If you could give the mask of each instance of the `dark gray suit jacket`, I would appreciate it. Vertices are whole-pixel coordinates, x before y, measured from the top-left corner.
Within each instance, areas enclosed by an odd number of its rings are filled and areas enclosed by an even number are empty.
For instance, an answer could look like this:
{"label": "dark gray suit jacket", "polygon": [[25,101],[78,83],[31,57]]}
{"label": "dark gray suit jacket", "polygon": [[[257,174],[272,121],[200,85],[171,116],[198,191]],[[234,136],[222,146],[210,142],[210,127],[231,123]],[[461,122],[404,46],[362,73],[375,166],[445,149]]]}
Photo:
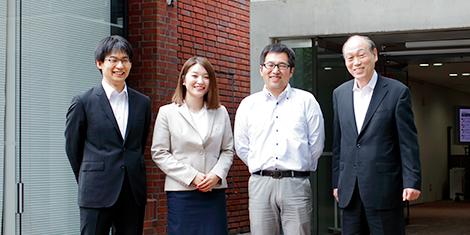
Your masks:
{"label": "dark gray suit jacket", "polygon": [[339,208],[345,208],[349,203],[357,181],[361,198],[365,206],[377,209],[388,209],[402,206],[402,194],[404,188],[412,188],[421,190],[421,172],[417,134],[412,111],[410,92],[406,86],[398,81],[386,78],[379,75],[364,122],[361,132],[357,133],[353,102],[353,79],[337,87],[333,93],[334,117],[333,165],[333,188],[338,188]]}
{"label": "dark gray suit jacket", "polygon": [[143,156],[148,136],[151,119],[150,101],[148,97],[128,87],[129,113],[125,139],[123,139],[103,87],[100,85],[74,96],[71,105],[68,110],[65,134],[67,155],[78,183],[78,205],[82,207],[96,208],[109,207],[115,203],[121,190],[126,169],[133,194],[138,205],[142,206],[146,204],[146,190],[147,190],[145,161]]}

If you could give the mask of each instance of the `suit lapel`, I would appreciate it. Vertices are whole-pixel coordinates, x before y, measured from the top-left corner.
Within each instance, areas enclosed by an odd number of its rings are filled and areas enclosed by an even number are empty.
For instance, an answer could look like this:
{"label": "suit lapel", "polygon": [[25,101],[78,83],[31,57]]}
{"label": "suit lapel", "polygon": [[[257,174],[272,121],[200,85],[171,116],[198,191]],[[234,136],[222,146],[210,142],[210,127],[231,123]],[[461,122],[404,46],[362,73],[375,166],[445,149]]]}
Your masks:
{"label": "suit lapel", "polygon": [[215,120],[215,116],[216,110],[206,110],[207,114],[207,121],[208,121],[207,125],[209,129],[207,134],[204,139],[202,139],[200,134],[199,133],[192,117],[186,103],[184,103],[178,107],[178,110],[187,122],[191,125],[202,141],[202,143],[205,143],[210,136],[212,131],[213,124]]}
{"label": "suit lapel", "polygon": [[214,109],[210,109],[212,110],[206,110],[207,114],[207,118],[208,124],[207,122],[208,132],[204,140],[202,141],[205,143],[207,141],[211,134],[214,125],[216,110]]}
{"label": "suit lapel", "polygon": [[126,130],[125,137],[124,141],[127,140],[128,135],[130,131],[132,125],[131,124],[133,123],[134,115],[136,112],[136,106],[135,95],[136,95],[134,91],[128,87],[128,120]]}
{"label": "suit lapel", "polygon": [[121,132],[120,131],[116,120],[110,104],[105,92],[102,86],[100,85],[99,85],[96,90],[97,90],[96,94],[97,96],[98,102],[102,108],[107,117],[121,137],[122,140]]}
{"label": "suit lapel", "polygon": [[372,117],[380,104],[388,92],[388,87],[387,89],[388,84],[379,74],[377,78],[377,83],[374,89],[368,109],[365,118],[361,131],[361,134],[363,131],[367,126]]}
{"label": "suit lapel", "polygon": [[353,134],[354,132],[356,137],[358,135],[357,130],[357,126],[355,118],[354,103],[353,96],[354,98],[353,91],[354,80],[351,80],[351,81],[346,88],[348,92],[344,93],[347,94],[343,102],[345,102],[345,105],[343,106],[345,110],[344,110],[346,114],[345,117],[347,117],[346,121],[347,125],[345,126],[349,126],[353,128]]}
{"label": "suit lapel", "polygon": [[190,113],[189,109],[186,104],[187,103],[183,103],[183,104],[178,106],[178,110],[185,119],[193,128],[193,129],[197,131],[196,125],[195,124]]}

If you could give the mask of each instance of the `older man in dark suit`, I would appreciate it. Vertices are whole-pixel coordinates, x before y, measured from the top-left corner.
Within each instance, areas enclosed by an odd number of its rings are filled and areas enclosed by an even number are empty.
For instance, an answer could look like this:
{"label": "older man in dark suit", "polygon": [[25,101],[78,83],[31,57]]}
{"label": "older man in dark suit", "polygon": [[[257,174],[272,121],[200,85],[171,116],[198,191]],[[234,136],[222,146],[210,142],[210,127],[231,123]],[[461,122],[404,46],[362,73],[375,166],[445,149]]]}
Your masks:
{"label": "older man in dark suit", "polygon": [[354,78],[338,87],[333,93],[334,115],[333,172],[333,194],[338,201],[341,209],[342,227],[342,235],[355,234],[388,234],[392,235],[405,234],[404,224],[403,201],[409,201],[417,199],[420,195],[421,183],[421,172],[417,134],[411,107],[410,91],[406,86],[398,81],[379,76],[374,69],[378,56],[374,43],[367,37],[355,35],[349,38],[343,47],[343,54],[347,69]]}
{"label": "older man in dark suit", "polygon": [[95,61],[103,76],[101,84],[73,97],[71,105],[67,113],[67,118],[65,134],[66,140],[66,152],[78,183],[78,205],[80,206],[81,234],[99,234],[108,235],[112,226],[116,234],[122,234],[131,235],[142,234],[143,228],[143,222],[146,200],[146,168],[143,156],[148,136],[151,117],[150,101],[148,97],[126,86],[125,80],[129,74],[132,66],[133,50],[128,41],[119,36],[110,36],[100,41],[95,50]]}

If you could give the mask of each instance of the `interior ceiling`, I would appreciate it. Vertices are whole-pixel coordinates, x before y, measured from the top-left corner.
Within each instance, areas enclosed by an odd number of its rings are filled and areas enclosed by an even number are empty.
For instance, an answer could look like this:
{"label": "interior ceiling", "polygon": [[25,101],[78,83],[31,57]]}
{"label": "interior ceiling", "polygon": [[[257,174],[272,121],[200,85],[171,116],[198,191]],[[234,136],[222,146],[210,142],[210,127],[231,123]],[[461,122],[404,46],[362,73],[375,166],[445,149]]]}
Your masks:
{"label": "interior ceiling", "polygon": [[[470,76],[462,76],[462,73],[470,73],[470,45],[462,46],[458,46],[411,49],[405,47],[405,42],[451,40],[470,39],[470,29],[463,29],[461,30],[431,31],[427,32],[396,33],[380,34],[371,34],[367,35],[376,45],[381,59],[386,60],[390,66],[406,70],[408,71],[409,80],[414,81],[423,81],[465,92],[470,94]],[[349,36],[343,36],[329,37],[323,37],[323,39],[342,46]],[[426,51],[430,52],[441,48],[445,53],[443,54],[427,54]],[[408,55],[392,56],[386,54],[392,52],[406,53]],[[469,51],[449,54],[446,53],[455,49],[461,50],[462,49]],[[420,63],[428,63],[429,67],[421,67]],[[433,63],[442,63],[442,66],[434,66]],[[412,55],[417,50],[425,52]],[[456,73],[456,77],[449,76],[450,73]]]}

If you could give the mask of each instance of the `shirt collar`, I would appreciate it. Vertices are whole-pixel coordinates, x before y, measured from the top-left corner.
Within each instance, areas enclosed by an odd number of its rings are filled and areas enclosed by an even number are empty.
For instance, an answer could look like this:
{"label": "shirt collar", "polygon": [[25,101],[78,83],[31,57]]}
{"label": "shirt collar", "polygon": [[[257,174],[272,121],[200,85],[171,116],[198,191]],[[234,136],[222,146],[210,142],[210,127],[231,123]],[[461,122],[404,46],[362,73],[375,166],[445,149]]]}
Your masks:
{"label": "shirt collar", "polygon": [[[109,98],[110,100],[112,94],[115,93],[117,95],[119,95],[119,93],[112,87],[106,82],[103,79],[101,83],[102,85],[102,86],[105,91],[106,95],[109,101]],[[128,94],[127,87],[126,82],[123,90],[121,93],[122,95],[123,91],[126,98],[127,101],[128,99]]]}
{"label": "shirt collar", "polygon": [[[283,92],[279,95],[278,100],[283,99],[281,98],[286,97],[288,99],[289,99],[292,93],[292,89],[290,85],[290,83],[289,82]],[[263,92],[265,95],[267,101],[270,98],[275,98],[269,90],[268,91],[265,84],[263,87]]]}
{"label": "shirt collar", "polygon": [[[363,88],[368,87],[372,90],[374,90],[375,86],[377,82],[378,76],[375,70],[374,71],[373,75],[372,77],[368,84]],[[357,80],[355,79],[354,78],[353,91],[360,91],[360,90],[357,85]]]}

